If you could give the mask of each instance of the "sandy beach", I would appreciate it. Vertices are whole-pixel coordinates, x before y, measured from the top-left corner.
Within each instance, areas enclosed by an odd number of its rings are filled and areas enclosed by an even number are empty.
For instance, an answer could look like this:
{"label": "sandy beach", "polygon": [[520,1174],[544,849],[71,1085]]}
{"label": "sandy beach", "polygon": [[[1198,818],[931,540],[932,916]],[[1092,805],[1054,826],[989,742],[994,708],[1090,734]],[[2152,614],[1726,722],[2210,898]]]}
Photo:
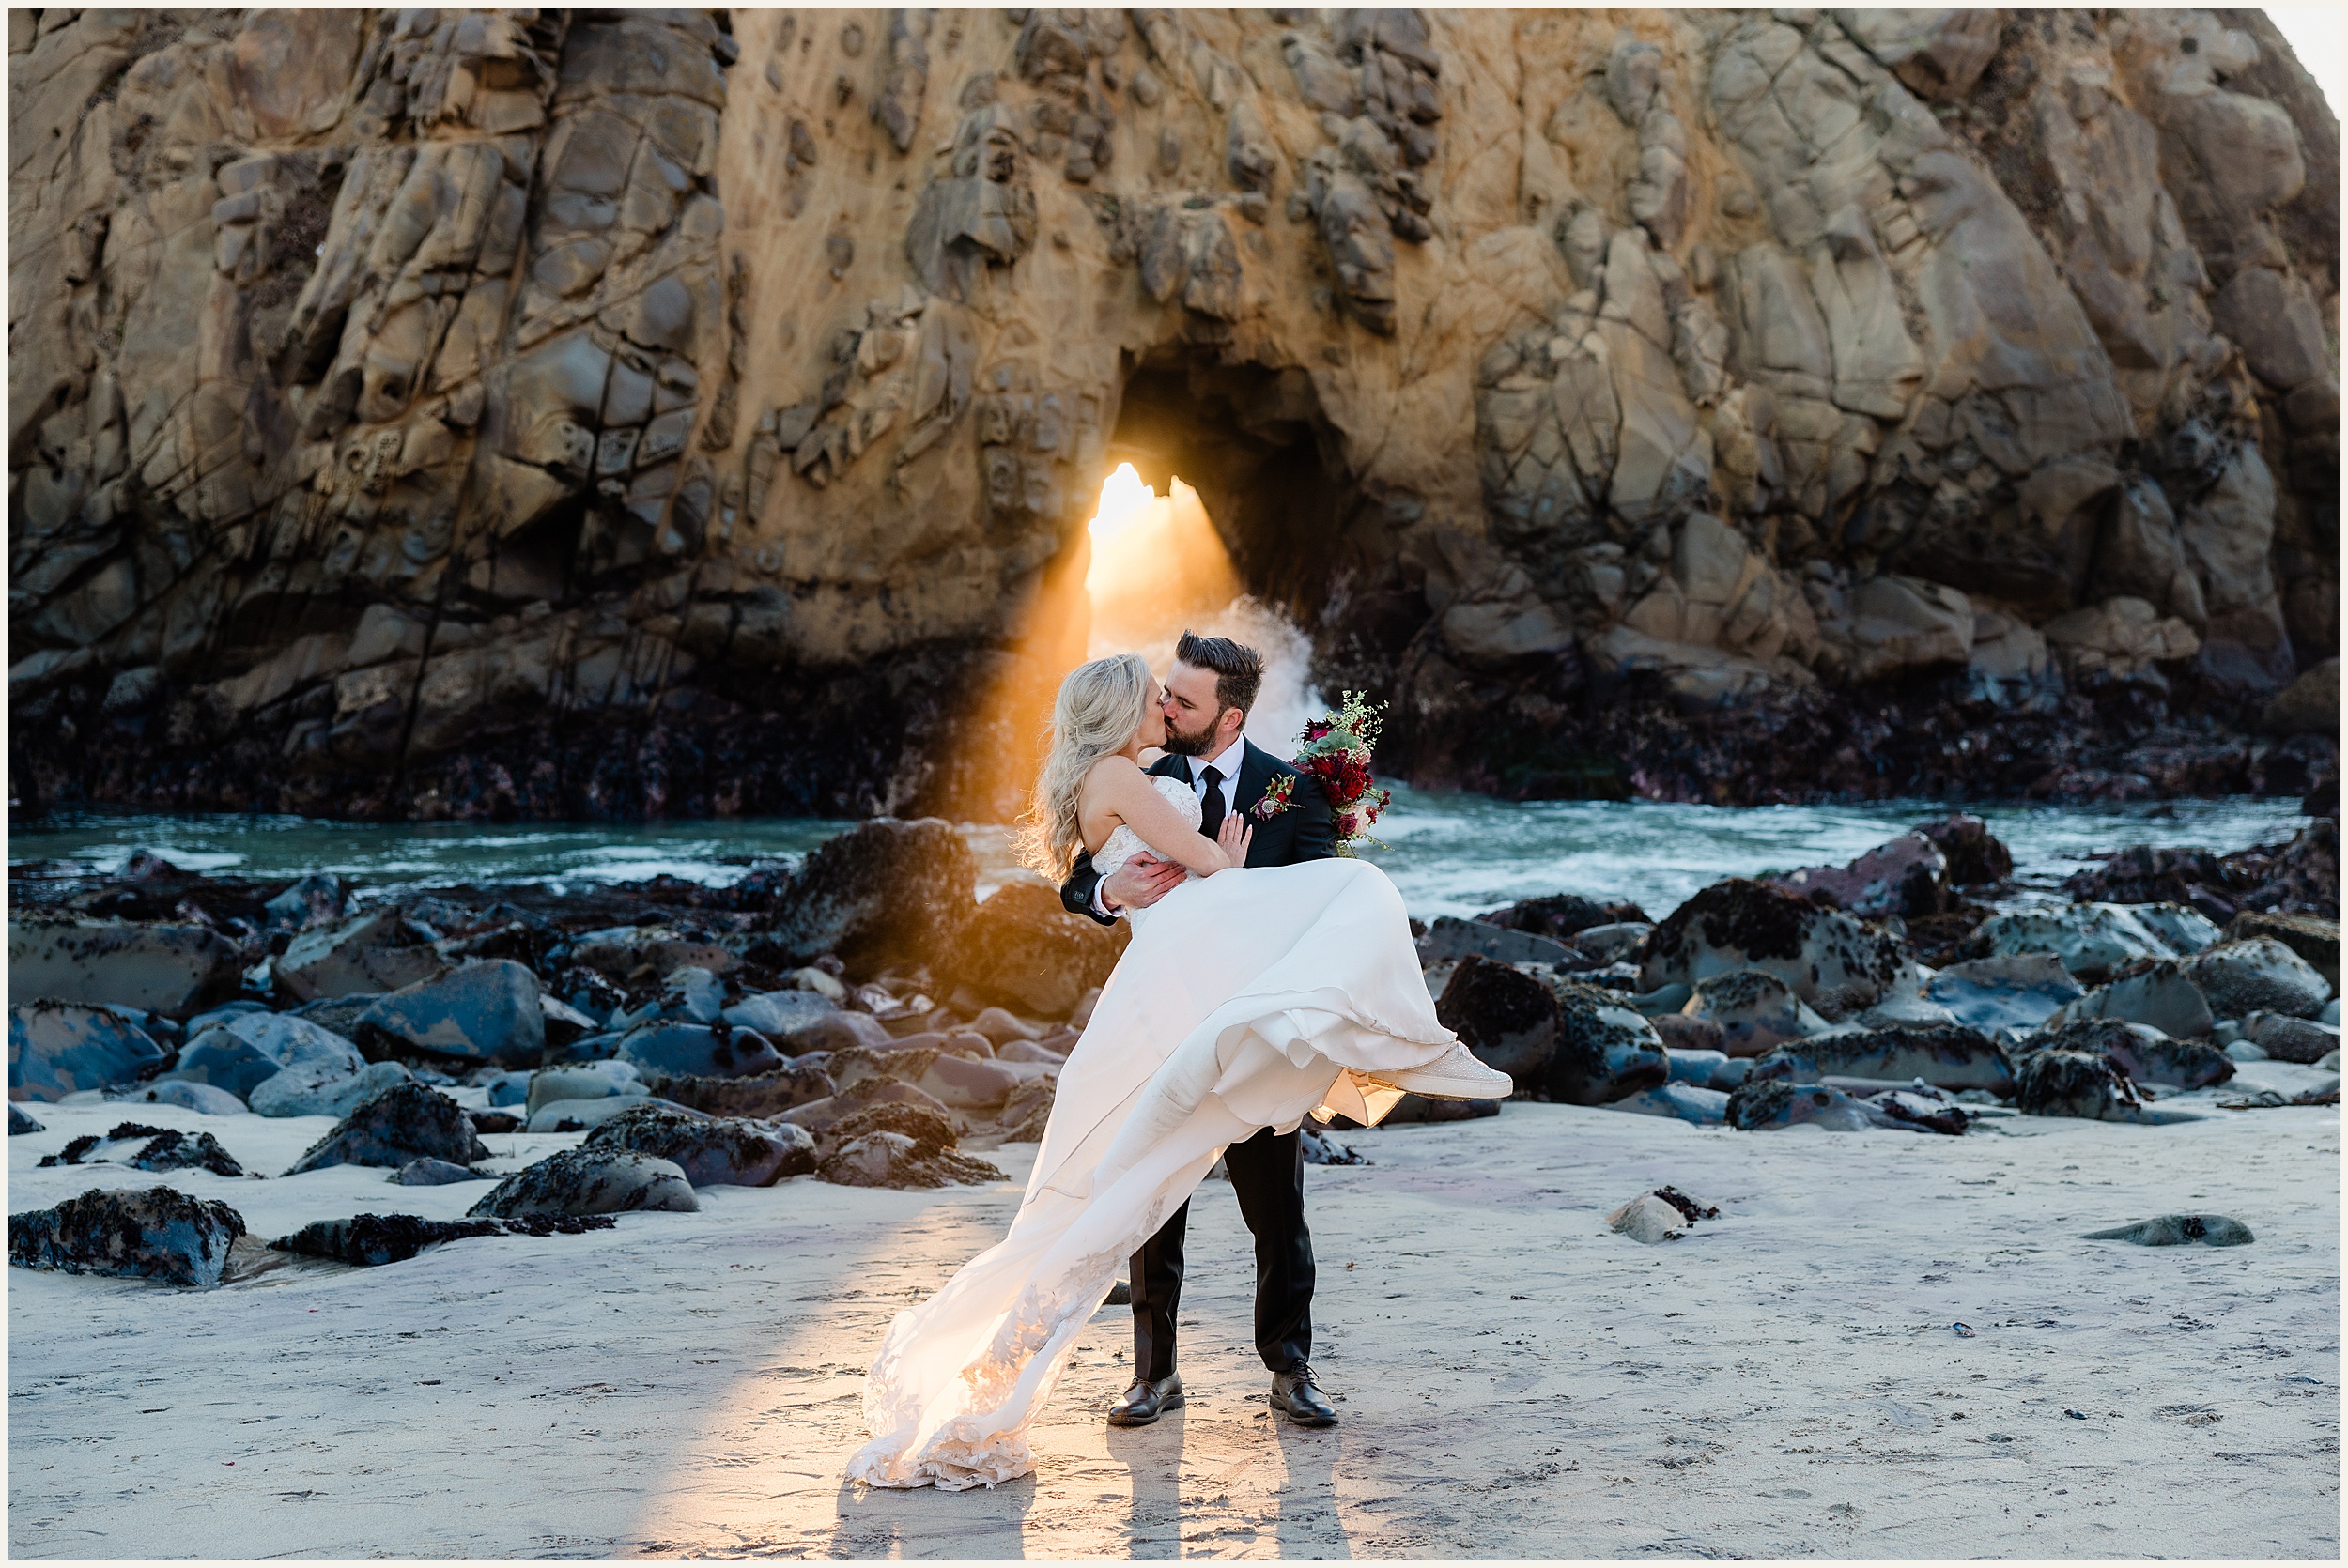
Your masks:
{"label": "sandy beach", "polygon": [[[838,1479],[860,1432],[858,1380],[889,1315],[937,1285],[1008,1222],[1033,1145],[995,1151],[1012,1183],[924,1193],[818,1186],[704,1190],[699,1215],[633,1214],[589,1237],[467,1240],[373,1271],[287,1262],[212,1292],[9,1271],[9,1552],[38,1558],[728,1555],[870,1557],[2158,1556],[2336,1558],[2340,1552],[2340,1121],[2336,1109],[2264,1110],[2167,1129],[2012,1117],[1954,1139],[1888,1131],[1740,1133],[1603,1111],[1536,1103],[1482,1122],[1351,1135],[1374,1164],[1307,1172],[1320,1272],[1317,1361],[1345,1420],[1330,1432],[1274,1424],[1245,1333],[1253,1268],[1228,1186],[1211,1181],[1195,1203],[1182,1361],[1191,1405],[1152,1428],[1113,1434],[1100,1414],[1128,1380],[1129,1314],[1102,1311],[1036,1435],[1040,1473],[989,1493],[863,1494]],[[388,1188],[378,1171],[347,1168],[268,1182],[178,1172],[180,1189],[234,1202],[261,1238],[358,1209],[457,1215],[483,1188]],[[40,1107],[48,1131],[9,1140],[10,1209],[162,1178],[106,1168],[34,1170],[37,1158],[130,1107]],[[212,1130],[250,1169],[281,1170],[329,1124],[146,1109],[151,1122]],[[2232,1214],[2258,1234],[2251,1247],[2152,1249],[2080,1239],[2080,1232],[2179,1210]],[[1606,1211],[1665,1182],[1722,1209],[1683,1239],[1647,1248],[1605,1229]],[[576,1135],[491,1137],[501,1169],[576,1141]]]}

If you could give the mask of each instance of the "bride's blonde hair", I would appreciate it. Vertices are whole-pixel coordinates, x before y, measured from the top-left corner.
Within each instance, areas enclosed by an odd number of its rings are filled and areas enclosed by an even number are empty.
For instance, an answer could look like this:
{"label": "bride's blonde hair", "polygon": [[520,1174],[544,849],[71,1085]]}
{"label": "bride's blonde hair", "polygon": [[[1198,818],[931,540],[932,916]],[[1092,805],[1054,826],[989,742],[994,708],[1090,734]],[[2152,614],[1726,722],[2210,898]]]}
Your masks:
{"label": "bride's blonde hair", "polygon": [[1147,663],[1139,654],[1128,653],[1093,660],[1074,669],[1063,681],[1057,696],[1046,752],[1020,838],[1021,859],[1029,867],[1056,880],[1065,876],[1083,842],[1077,805],[1081,785],[1094,763],[1123,749],[1139,731],[1155,685]]}

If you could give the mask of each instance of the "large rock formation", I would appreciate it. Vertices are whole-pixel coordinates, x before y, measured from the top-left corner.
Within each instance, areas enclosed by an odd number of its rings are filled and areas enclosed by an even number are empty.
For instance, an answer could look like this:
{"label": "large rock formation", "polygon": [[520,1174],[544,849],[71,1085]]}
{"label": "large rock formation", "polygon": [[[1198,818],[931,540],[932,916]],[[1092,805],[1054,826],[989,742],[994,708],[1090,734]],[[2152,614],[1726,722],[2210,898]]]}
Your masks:
{"label": "large rock formation", "polygon": [[2252,741],[2237,726],[2338,644],[2338,121],[2261,12],[1177,10],[14,10],[9,13],[9,690],[20,793],[365,814],[1003,810],[1042,692],[1085,647],[1086,516],[1112,461],[1197,486],[1244,582],[1312,635],[1320,678],[1393,698],[1385,766],[1512,792],[1767,795],[1951,787],[2062,793],[2302,786],[2337,753],[2330,736]]}

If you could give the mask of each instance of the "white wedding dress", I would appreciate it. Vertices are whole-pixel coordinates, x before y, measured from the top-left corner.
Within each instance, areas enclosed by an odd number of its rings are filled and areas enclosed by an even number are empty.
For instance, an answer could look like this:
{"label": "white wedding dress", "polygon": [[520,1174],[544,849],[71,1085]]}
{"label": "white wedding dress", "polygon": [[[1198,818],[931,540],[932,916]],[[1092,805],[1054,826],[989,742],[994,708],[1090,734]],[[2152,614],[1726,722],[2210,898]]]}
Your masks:
{"label": "white wedding dress", "polygon": [[[1071,1346],[1131,1253],[1189,1197],[1226,1146],[1268,1127],[1289,1130],[1318,1110],[1375,1124],[1403,1093],[1366,1075],[1427,1068],[1465,1051],[1435,1018],[1397,888],[1374,865],[1335,857],[1274,869],[1237,869],[1182,884],[1133,919],[1133,937],[1065,1067],[1024,1201],[1005,1239],[969,1262],[927,1303],[897,1315],[866,1381],[863,1406],[872,1440],[849,1462],[848,1478],[873,1486],[961,1489],[1007,1482],[1035,1468],[1027,1431],[1055,1386]],[[1120,824],[1092,860],[1105,877],[1146,846]],[[1182,780],[1154,782],[1196,826],[1199,802]]]}

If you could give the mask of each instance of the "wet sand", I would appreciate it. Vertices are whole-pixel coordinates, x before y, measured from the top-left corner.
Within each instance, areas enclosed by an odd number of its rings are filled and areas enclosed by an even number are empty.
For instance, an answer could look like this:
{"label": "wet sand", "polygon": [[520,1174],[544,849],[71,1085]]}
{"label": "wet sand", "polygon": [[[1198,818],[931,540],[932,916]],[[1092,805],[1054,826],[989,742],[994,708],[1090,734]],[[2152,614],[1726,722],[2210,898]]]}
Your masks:
{"label": "wet sand", "polygon": [[[2016,1118],[1953,1139],[1892,1132],[1740,1134],[1610,1112],[1525,1104],[1486,1122],[1349,1135],[1377,1163],[1307,1172],[1320,1275],[1317,1361],[1345,1420],[1328,1432],[1274,1424],[1247,1335],[1253,1264],[1228,1185],[1210,1182],[1194,1204],[1182,1360],[1191,1405],[1151,1428],[1116,1434],[1100,1418],[1129,1376],[1129,1312],[1100,1313],[1036,1435],[1041,1472],[991,1492],[868,1494],[841,1484],[841,1464],[861,1440],[858,1380],[890,1314],[935,1286],[1008,1222],[1033,1145],[995,1151],[1012,1184],[931,1193],[848,1191],[801,1178],[769,1191],[708,1190],[700,1215],[632,1215],[590,1237],[464,1241],[379,1270],[286,1265],[212,1293],[8,1270],[9,1550],[19,1558],[767,1555],[808,1557],[2340,1556],[2340,1119],[2337,1110],[2265,1110],[2167,1129]],[[396,1189],[364,1169],[270,1181],[32,1166],[38,1157],[131,1109],[38,1107],[49,1131],[9,1140],[9,1208],[37,1207],[92,1186],[162,1184],[236,1203],[262,1237],[354,1210],[459,1214],[485,1188]],[[281,1170],[329,1125],[138,1108],[141,1120],[211,1130],[252,1169]],[[2169,1211],[2231,1213],[2258,1233],[2249,1247],[2141,1249],[2078,1234]],[[1607,1210],[1666,1182],[1722,1209],[1683,1239],[1646,1248],[1605,1230]],[[491,1137],[505,1168],[578,1138]]]}

